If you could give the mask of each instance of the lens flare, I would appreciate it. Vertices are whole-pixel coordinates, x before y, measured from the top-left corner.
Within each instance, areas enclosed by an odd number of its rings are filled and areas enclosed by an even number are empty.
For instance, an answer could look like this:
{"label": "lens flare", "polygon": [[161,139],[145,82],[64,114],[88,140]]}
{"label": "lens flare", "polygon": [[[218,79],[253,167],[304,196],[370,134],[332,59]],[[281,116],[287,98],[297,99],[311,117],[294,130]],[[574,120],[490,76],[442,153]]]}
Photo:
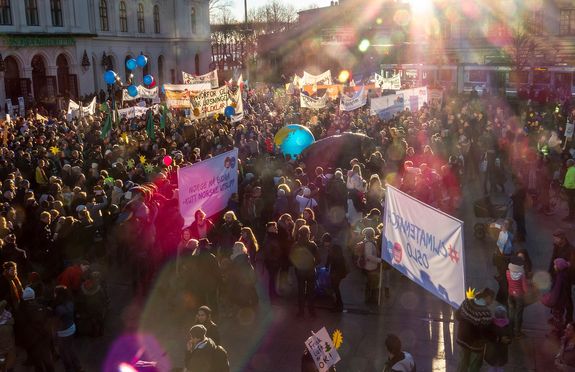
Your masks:
{"label": "lens flare", "polygon": [[137,372],[135,368],[134,368],[130,365],[126,363],[120,363],[118,367],[118,372]]}
{"label": "lens flare", "polygon": [[358,47],[359,51],[362,52],[366,52],[368,48],[369,48],[371,44],[369,40],[367,39],[363,39],[360,43]]}
{"label": "lens flare", "polygon": [[[339,74],[338,79],[340,83],[344,83],[349,79],[350,75],[349,71],[345,70],[342,70]],[[361,48],[361,43],[360,46]]]}

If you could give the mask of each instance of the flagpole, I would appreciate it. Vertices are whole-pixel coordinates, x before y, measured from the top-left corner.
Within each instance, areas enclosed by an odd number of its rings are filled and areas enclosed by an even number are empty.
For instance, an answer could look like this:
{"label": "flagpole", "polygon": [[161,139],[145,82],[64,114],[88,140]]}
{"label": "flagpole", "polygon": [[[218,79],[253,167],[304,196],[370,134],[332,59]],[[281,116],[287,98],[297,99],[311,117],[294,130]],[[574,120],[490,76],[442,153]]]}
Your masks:
{"label": "flagpole", "polygon": [[384,262],[380,263],[379,277],[378,294],[378,307],[381,306],[381,295],[382,279],[383,263]]}

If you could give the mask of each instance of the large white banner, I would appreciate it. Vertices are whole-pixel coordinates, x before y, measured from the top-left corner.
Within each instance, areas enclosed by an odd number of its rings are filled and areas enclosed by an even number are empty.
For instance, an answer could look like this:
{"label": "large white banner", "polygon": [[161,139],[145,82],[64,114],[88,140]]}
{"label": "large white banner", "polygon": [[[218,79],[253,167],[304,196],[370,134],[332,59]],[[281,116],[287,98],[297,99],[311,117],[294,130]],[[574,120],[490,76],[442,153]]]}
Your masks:
{"label": "large white banner", "polygon": [[384,120],[388,120],[392,118],[396,113],[401,112],[404,108],[403,102],[403,98],[399,97],[395,94],[379,97],[375,97],[371,98],[370,103],[370,111],[371,115],[377,115]]}
{"label": "large white banner", "polygon": [[389,185],[386,192],[385,239],[382,239],[382,258],[404,275],[453,307],[458,308],[465,298],[465,280],[463,242],[463,222],[421,202]]}
{"label": "large white banner", "polygon": [[400,90],[401,88],[401,79],[399,74],[397,74],[389,78],[385,78],[377,73],[375,73],[375,85],[383,90]]}
{"label": "large white banner", "polygon": [[166,103],[169,108],[186,109],[192,107],[192,103],[191,99],[194,93],[197,92],[211,89],[211,85],[208,81],[208,83],[190,84],[164,84],[164,88]]}
{"label": "large white banner", "polygon": [[92,115],[95,113],[96,109],[96,97],[94,97],[92,101],[86,106],[80,107],[80,105],[72,100],[69,100],[68,112],[67,113],[69,117],[75,118],[81,116]]}
{"label": "large white banner", "polygon": [[396,95],[403,98],[404,106],[410,109],[410,111],[416,111],[422,108],[428,101],[428,94],[427,87],[420,87],[416,88],[401,90],[396,92]]}
{"label": "large white banner", "polygon": [[193,84],[210,83],[210,88],[218,88],[219,84],[218,79],[218,74],[216,69],[210,72],[203,75],[195,76],[191,74],[182,71],[183,83],[186,84]]}
{"label": "large white banner", "polygon": [[327,92],[323,97],[319,98],[315,98],[304,94],[300,94],[300,107],[302,108],[319,109],[325,108],[327,104],[329,98]]}
{"label": "large white banner", "polygon": [[178,170],[179,205],[180,213],[185,221],[185,226],[189,226],[195,219],[194,215],[197,210],[203,210],[207,216],[211,216],[225,209],[232,194],[237,193],[238,185],[238,148],[217,156]]}
{"label": "large white banner", "polygon": [[299,81],[300,86],[311,85],[332,85],[332,79],[331,72],[332,71],[328,70],[323,73],[319,75],[313,75],[308,73],[304,71],[303,77]]}
{"label": "large white banner", "polygon": [[340,97],[340,111],[352,111],[359,108],[364,106],[367,102],[367,91],[364,86],[360,90],[355,93],[353,97],[349,97],[344,94]]}
{"label": "large white banner", "polygon": [[158,97],[158,87],[156,87],[149,89],[141,85],[140,84],[137,88],[138,94],[134,97],[130,96],[128,93],[127,89],[123,89],[123,98],[122,96],[123,101],[127,101],[139,99],[141,98],[146,99],[153,99]]}
{"label": "large white banner", "polygon": [[[135,106],[118,110],[119,117],[129,119],[137,117],[141,117],[145,115],[147,112],[149,108],[144,106],[145,107],[139,106]],[[157,114],[159,109],[159,105],[154,105],[150,108],[153,110],[154,114]]]}

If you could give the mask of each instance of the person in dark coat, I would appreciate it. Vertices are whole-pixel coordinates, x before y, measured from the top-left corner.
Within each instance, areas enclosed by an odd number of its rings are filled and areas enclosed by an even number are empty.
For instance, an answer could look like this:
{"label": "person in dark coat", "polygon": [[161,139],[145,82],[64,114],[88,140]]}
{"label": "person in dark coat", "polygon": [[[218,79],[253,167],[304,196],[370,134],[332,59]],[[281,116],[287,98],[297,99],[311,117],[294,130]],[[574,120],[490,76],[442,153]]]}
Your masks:
{"label": "person in dark coat", "polygon": [[48,310],[37,302],[34,290],[28,286],[24,291],[23,296],[23,300],[19,307],[15,317],[16,323],[15,329],[17,344],[25,350],[36,371],[55,372],[55,363],[53,353],[53,341],[48,324]]}
{"label": "person in dark coat", "polygon": [[325,233],[322,237],[321,241],[328,252],[327,263],[326,263],[330,276],[331,285],[335,295],[335,302],[333,310],[335,312],[343,312],[343,303],[340,288],[340,283],[348,275],[348,270],[346,266],[345,259],[343,256],[342,249],[339,245],[334,245],[332,237],[329,233]]}
{"label": "person in dark coat", "polygon": [[241,233],[242,225],[237,218],[235,213],[231,211],[227,211],[224,215],[222,224],[217,228],[217,245],[219,246],[218,257],[229,257],[231,254],[233,244],[239,239]]}
{"label": "person in dark coat", "polygon": [[469,371],[478,372],[481,368],[488,327],[492,322],[492,315],[489,306],[493,301],[494,297],[494,292],[488,288],[477,293],[473,299],[465,299],[455,314],[457,322],[457,336],[456,341],[461,348],[458,371]]}
{"label": "person in dark coat", "polygon": [[207,304],[216,314],[218,309],[217,300],[217,293],[221,283],[221,274],[217,259],[211,251],[211,244],[209,240],[205,239],[200,239],[196,251],[198,253],[194,257],[192,276],[191,280],[195,289],[192,291],[196,294],[198,303],[203,304]]}
{"label": "person in dark coat", "polygon": [[487,342],[484,355],[484,359],[488,365],[492,367],[491,369],[503,371],[504,367],[508,362],[508,347],[511,342],[513,335],[512,325],[507,316],[507,312],[504,306],[498,306],[495,310],[493,320],[487,331],[489,342]]}
{"label": "person in dark coat", "polygon": [[[190,329],[189,334],[190,338],[187,344],[187,350],[185,356],[185,367],[187,372],[229,372],[229,364],[227,361],[227,356],[225,357],[226,361],[222,361],[218,359],[223,357],[218,352],[218,347],[214,341],[206,336],[207,330],[203,325],[195,325]],[[217,365],[215,364],[224,364],[223,366]],[[225,363],[228,365],[226,370]]]}
{"label": "person in dark coat", "polygon": [[201,210],[197,210],[194,215],[195,219],[193,223],[189,227],[191,234],[192,238],[197,240],[206,238],[206,239],[210,238],[213,232],[214,228],[214,223],[210,220],[206,218],[206,214]]}
{"label": "person in dark coat", "polygon": [[517,241],[524,242],[527,232],[526,233],[525,211],[525,207],[527,195],[527,190],[523,182],[518,178],[516,178],[515,187],[515,192],[511,195],[511,199],[513,202],[513,218],[516,224],[516,237]]}
{"label": "person in dark coat", "polygon": [[[570,264],[568,271],[569,275],[567,277],[569,284],[570,287],[575,279],[575,248],[570,243],[566,236],[565,231],[558,229],[553,232],[553,250],[548,270],[553,280],[557,272],[555,269],[555,260],[558,258],[562,258]],[[572,301],[567,302],[567,310],[566,321],[570,323],[573,319],[573,313],[574,309]]]}
{"label": "person in dark coat", "polygon": [[15,313],[21,301],[23,290],[21,282],[18,276],[17,265],[15,262],[9,261],[2,264],[3,272],[0,278],[0,300],[7,300],[7,308],[11,313]]}
{"label": "person in dark coat", "polygon": [[300,227],[297,233],[297,239],[292,248],[290,255],[290,261],[295,268],[298,285],[298,310],[297,317],[304,317],[304,308],[307,303],[309,313],[312,317],[316,316],[314,305],[315,279],[315,267],[319,260],[319,254],[317,246],[314,242],[310,240],[310,228],[305,225]]}
{"label": "person in dark coat", "polygon": [[214,341],[216,345],[220,345],[220,335],[218,330],[218,326],[214,322],[211,315],[212,311],[208,306],[202,305],[198,310],[196,316],[196,324],[200,324],[204,326],[207,331],[206,336]]}
{"label": "person in dark coat", "polygon": [[227,289],[228,297],[234,306],[241,308],[251,307],[257,305],[258,299],[255,286],[256,282],[256,275],[253,267],[250,262],[248,251],[244,243],[238,241],[234,244],[232,254],[230,257],[231,262],[228,268],[227,283]]}
{"label": "person in dark coat", "polygon": [[282,258],[282,252],[281,243],[279,239],[278,227],[276,222],[273,221],[266,224],[266,236],[264,240],[263,251],[264,264],[268,273],[269,282],[268,291],[270,299],[274,299],[278,297],[278,294],[276,290],[276,278],[278,273],[281,268]]}
{"label": "person in dark coat", "polygon": [[541,302],[547,307],[551,309],[552,318],[550,322],[553,327],[551,335],[558,337],[560,336],[567,322],[566,319],[569,315],[568,310],[570,305],[572,307],[571,282],[569,276],[569,272],[570,264],[564,258],[556,258],[554,261],[554,267],[556,274],[552,278],[552,283],[551,290],[541,298]]}

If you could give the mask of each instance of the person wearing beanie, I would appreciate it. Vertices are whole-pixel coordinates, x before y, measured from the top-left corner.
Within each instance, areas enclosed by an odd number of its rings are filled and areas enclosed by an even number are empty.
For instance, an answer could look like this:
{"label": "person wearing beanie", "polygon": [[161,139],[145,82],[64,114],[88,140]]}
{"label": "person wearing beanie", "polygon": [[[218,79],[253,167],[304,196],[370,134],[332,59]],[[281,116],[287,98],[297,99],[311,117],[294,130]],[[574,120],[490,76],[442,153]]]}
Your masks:
{"label": "person wearing beanie", "polygon": [[549,292],[542,296],[541,301],[543,304],[551,309],[552,318],[550,322],[553,327],[549,336],[560,336],[567,322],[566,317],[569,317],[568,308],[572,308],[571,283],[568,272],[570,265],[564,258],[556,258],[554,261],[554,266],[555,274],[552,278],[551,290]]}
{"label": "person wearing beanie", "polygon": [[22,296],[22,300],[25,301],[34,300],[35,298],[35,291],[30,287],[26,287],[23,292]]}
{"label": "person wearing beanie", "polygon": [[515,260],[515,264],[513,260],[508,266],[506,273],[508,292],[508,306],[512,323],[514,334],[517,338],[523,335],[521,331],[523,318],[523,313],[525,305],[525,296],[529,289],[527,280],[524,269],[523,264],[520,260]]}
{"label": "person wearing beanie", "polygon": [[504,306],[497,306],[494,313],[494,317],[488,329],[489,341],[486,345],[485,350],[484,359],[489,366],[490,366],[489,371],[498,372],[503,372],[504,368],[508,361],[508,347],[511,342],[513,334],[512,330],[512,326],[507,316],[507,312]]}
{"label": "person wearing beanie", "polygon": [[458,371],[479,371],[482,364],[484,348],[485,347],[488,328],[492,322],[492,315],[489,306],[493,301],[494,297],[494,293],[491,289],[487,288],[476,294],[473,299],[465,299],[455,314],[456,320],[458,321],[456,341],[461,348]]}
{"label": "person wearing beanie", "polygon": [[414,360],[411,354],[402,350],[402,346],[401,341],[398,336],[393,334],[389,334],[385,341],[386,348],[389,354],[389,357],[386,363],[385,362],[384,372],[416,372],[416,365]]}

